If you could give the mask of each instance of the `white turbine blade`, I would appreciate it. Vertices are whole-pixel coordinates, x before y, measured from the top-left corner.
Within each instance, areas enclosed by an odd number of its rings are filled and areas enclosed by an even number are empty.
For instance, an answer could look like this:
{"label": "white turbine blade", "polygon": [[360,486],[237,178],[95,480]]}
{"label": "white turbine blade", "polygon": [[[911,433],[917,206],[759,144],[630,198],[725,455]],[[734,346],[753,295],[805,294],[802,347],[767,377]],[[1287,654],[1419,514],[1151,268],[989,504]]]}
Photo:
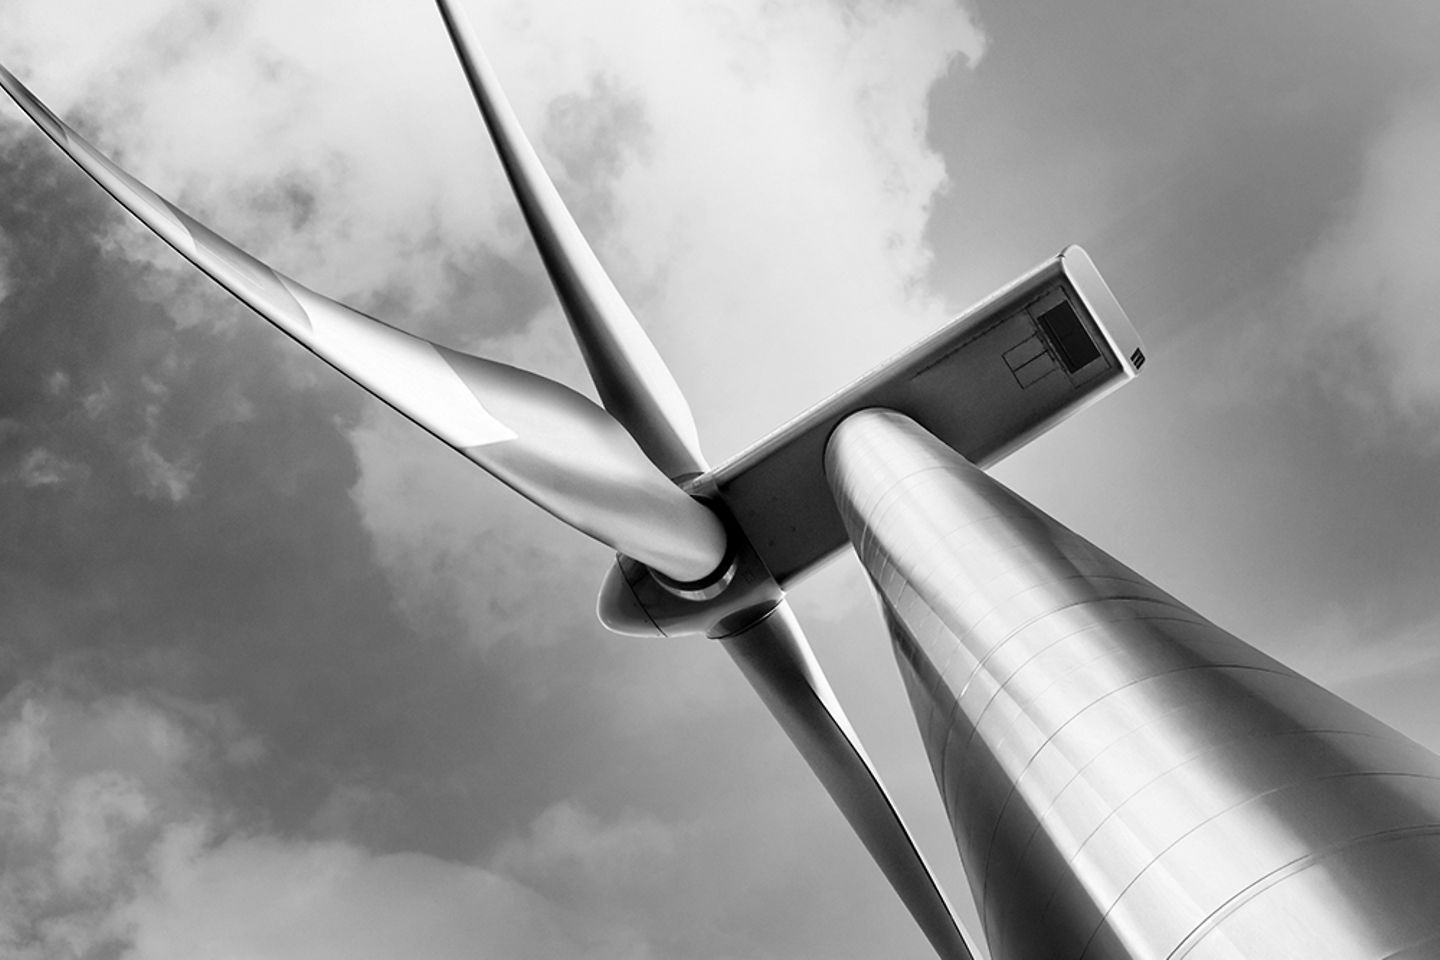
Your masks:
{"label": "white turbine blade", "polygon": [[459,353],[406,333],[316,293],[277,272],[191,218],[110,161],[51,112],[1,65],[0,84],[53,141],[118,201],[190,261],[257,312],[371,392],[559,518],[612,547],[680,581],[702,580],[719,566],[725,552],[725,533],[717,517],[659,473],[620,424],[592,402],[561,384],[517,368]]}
{"label": "white turbine blade", "polygon": [[739,632],[719,639],[803,756],[892,885],[939,955],[947,960],[973,960],[973,954],[944,895],[834,695],[787,602],[783,601],[764,619]]}
{"label": "white turbine blade", "polygon": [[532,148],[470,26],[451,0],[436,1],[505,171],[582,352],[586,365],[606,409],[629,430],[649,458],[672,478],[697,474],[706,469],[692,413],[674,378],[590,248]]}

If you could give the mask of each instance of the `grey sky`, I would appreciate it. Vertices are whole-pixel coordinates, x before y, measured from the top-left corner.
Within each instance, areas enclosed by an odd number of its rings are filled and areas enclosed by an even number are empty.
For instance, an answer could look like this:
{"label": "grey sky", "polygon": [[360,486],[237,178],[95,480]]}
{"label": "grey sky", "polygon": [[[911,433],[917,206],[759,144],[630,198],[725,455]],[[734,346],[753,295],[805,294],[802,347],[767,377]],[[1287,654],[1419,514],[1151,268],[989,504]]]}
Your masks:
{"label": "grey sky", "polygon": [[[662,644],[606,636],[591,613],[605,555],[373,403],[176,263],[7,106],[0,113],[0,945],[16,957],[195,957],[197,946],[269,957],[796,957],[927,956],[927,947],[810,775],[722,654],[702,642]],[[1433,747],[1440,744],[1435,707],[1440,445],[1440,190],[1440,15],[1430,3],[980,3],[967,10],[941,0],[705,4],[472,1],[468,6],[519,110],[596,245],[689,392],[712,460],[723,457],[1068,242],[1084,243],[1131,314],[1151,356],[1142,378],[1013,457],[998,473],[1023,494],[1248,640],[1327,682]],[[428,3],[11,0],[0,9],[0,59],[163,194],[308,284],[442,340],[582,384],[584,379]],[[959,900],[966,895],[878,616],[848,558],[796,590],[796,604],[847,708]]]}

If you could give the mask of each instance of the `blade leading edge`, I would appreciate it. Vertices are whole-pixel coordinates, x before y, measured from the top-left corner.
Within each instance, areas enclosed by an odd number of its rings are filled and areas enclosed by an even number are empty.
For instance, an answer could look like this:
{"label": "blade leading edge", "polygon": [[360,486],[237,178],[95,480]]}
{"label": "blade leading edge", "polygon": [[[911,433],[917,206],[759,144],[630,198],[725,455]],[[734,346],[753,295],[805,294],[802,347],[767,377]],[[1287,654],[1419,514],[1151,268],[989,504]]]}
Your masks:
{"label": "blade leading edge", "polygon": [[505,171],[605,408],[627,429],[650,459],[672,479],[696,475],[706,468],[691,410],[668,368],[587,243],[525,135],[469,23],[451,0],[437,0],[438,8]]}
{"label": "blade leading edge", "polygon": [[680,581],[699,581],[717,569],[726,554],[726,533],[714,514],[674,486],[647,458],[629,434],[611,415],[565,385],[517,368],[454,351],[402,331],[319,294],[276,271],[196,221],[117,166],[49,110],[12,74],[0,65],[0,86],[71,159],[157,235],[244,303],[346,375],[553,515],[600,541]]}

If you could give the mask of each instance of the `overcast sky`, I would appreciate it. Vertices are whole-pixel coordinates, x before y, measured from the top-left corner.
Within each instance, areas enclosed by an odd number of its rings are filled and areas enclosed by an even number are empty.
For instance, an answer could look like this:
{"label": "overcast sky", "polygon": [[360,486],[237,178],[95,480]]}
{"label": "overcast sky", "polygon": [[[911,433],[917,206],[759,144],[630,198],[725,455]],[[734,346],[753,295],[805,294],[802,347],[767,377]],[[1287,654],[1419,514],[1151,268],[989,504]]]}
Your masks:
{"label": "overcast sky", "polygon": [[[19,958],[812,958],[929,957],[928,947],[812,777],[721,651],[701,640],[662,643],[608,636],[592,617],[607,552],[540,513],[379,405],[222,294],[129,220],[6,102],[0,117],[0,953]],[[561,191],[688,392],[714,463],[1071,241],[1087,247],[1147,342],[1145,375],[998,467],[1002,480],[1227,628],[1338,690],[1432,747],[1440,746],[1440,507],[1440,7],[1429,1],[1225,0],[1209,3],[899,0],[470,0],[465,4]],[[186,210],[308,284],[425,335],[583,386],[583,372],[428,0],[6,0],[0,7],[0,59],[104,149]],[[878,615],[849,557],[795,590],[796,605],[847,708],[957,901],[967,893]]]}

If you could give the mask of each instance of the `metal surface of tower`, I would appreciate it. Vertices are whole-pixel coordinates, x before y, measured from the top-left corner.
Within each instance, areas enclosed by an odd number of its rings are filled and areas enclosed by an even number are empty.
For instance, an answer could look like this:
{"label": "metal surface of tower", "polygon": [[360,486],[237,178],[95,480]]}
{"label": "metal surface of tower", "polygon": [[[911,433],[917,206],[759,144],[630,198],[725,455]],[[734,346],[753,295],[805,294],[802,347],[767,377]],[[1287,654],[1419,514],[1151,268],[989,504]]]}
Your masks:
{"label": "metal surface of tower", "polygon": [[827,449],[827,471],[851,537],[882,599],[894,648],[995,960],[1120,960],[1124,958],[1336,958],[1373,960],[1440,956],[1440,758],[1352,705],[1235,638],[1003,487],[903,415],[872,409],[841,423]]}

